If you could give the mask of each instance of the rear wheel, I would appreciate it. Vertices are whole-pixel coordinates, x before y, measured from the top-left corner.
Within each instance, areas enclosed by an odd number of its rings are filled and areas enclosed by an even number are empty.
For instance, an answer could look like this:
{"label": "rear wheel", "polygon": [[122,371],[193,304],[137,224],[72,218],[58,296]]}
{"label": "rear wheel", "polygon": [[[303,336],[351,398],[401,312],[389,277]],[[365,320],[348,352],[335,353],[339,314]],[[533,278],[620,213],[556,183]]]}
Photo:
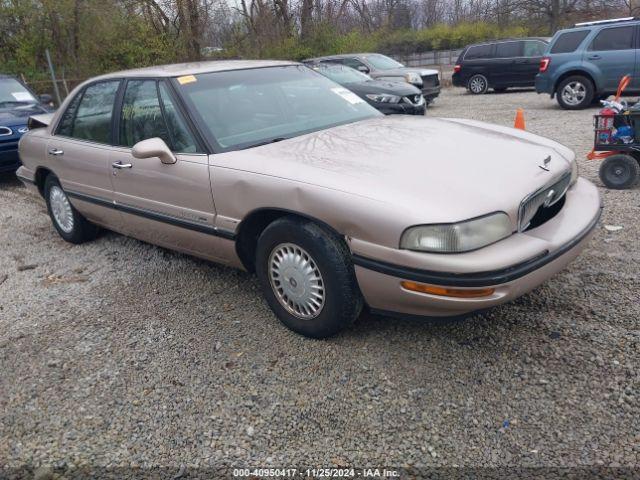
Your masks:
{"label": "rear wheel", "polygon": [[591,104],[594,97],[594,87],[592,82],[587,77],[579,75],[574,75],[563,80],[558,86],[556,92],[557,103],[564,109],[575,110],[587,108]]}
{"label": "rear wheel", "polygon": [[256,259],[256,272],[266,299],[276,316],[290,329],[305,336],[316,338],[326,338],[351,325],[362,311],[363,299],[358,287],[348,248],[341,239],[330,231],[310,221],[289,217],[285,217],[275,221],[266,228],[258,240]]}
{"label": "rear wheel", "polygon": [[71,204],[67,195],[62,188],[58,180],[54,175],[50,174],[45,180],[44,189],[44,195],[50,217],[54,226],[62,238],[68,242],[78,244],[94,239],[97,235],[99,230],[97,226],[91,223],[82,216]]}
{"label": "rear wheel", "polygon": [[486,93],[489,87],[487,78],[481,74],[477,74],[472,76],[469,80],[467,84],[467,89],[473,94],[482,94]]}
{"label": "rear wheel", "polygon": [[603,161],[600,167],[599,172],[600,179],[608,188],[615,189],[626,189],[631,188],[638,183],[640,176],[640,166],[635,158],[629,155],[621,154],[616,154],[608,157]]}

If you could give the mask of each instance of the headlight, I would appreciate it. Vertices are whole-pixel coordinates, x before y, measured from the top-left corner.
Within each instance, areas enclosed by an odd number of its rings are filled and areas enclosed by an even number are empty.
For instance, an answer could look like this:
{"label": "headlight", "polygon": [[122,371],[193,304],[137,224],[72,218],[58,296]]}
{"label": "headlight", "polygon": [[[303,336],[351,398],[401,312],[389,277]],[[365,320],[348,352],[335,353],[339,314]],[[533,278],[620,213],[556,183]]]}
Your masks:
{"label": "headlight", "polygon": [[401,97],[395,95],[387,94],[367,94],[366,97],[375,102],[382,103],[397,103],[399,102]]}
{"label": "headlight", "polygon": [[441,253],[457,253],[471,251],[491,244],[511,235],[512,231],[512,226],[508,215],[502,211],[458,223],[426,225],[411,227],[404,232],[400,242],[400,248],[405,249]]}
{"label": "headlight", "polygon": [[571,163],[571,176],[570,185],[571,185],[575,184],[578,178],[579,174],[578,166],[576,158],[574,157],[573,161]]}
{"label": "headlight", "polygon": [[421,86],[423,82],[421,78],[417,73],[413,72],[408,72],[410,73],[405,74],[405,81],[412,84]]}

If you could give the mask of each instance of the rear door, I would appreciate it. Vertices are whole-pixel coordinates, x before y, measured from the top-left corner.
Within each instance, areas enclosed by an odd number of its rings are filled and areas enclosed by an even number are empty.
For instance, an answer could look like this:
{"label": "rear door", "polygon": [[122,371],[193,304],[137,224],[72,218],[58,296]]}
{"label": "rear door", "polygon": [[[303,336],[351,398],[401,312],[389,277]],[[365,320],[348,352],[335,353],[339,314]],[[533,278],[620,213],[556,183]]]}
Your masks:
{"label": "rear door", "polygon": [[89,85],[76,95],[68,105],[47,145],[47,154],[51,169],[56,174],[75,207],[91,221],[118,229],[120,217],[112,207],[114,201],[109,158],[112,147],[112,121],[115,100],[121,84],[121,80],[98,81]]}
{"label": "rear door", "polygon": [[[636,58],[635,39],[636,25],[622,25],[602,28],[594,37],[588,47],[584,57],[586,61],[591,63],[599,72],[603,84],[599,87],[609,92],[615,92],[622,77],[627,74],[635,75]],[[632,83],[638,84],[637,76]]]}
{"label": "rear door", "polygon": [[[115,199],[122,214],[126,232],[134,237],[153,243],[215,260],[220,260],[220,240],[214,227],[215,211],[209,176],[208,157],[192,132],[166,80],[146,79],[131,79],[126,82],[116,124],[118,147],[113,150],[110,157],[110,166],[115,192]],[[176,164],[164,164],[157,157],[141,159],[134,158],[131,153],[132,147],[141,140],[159,137],[171,148],[177,159]]]}
{"label": "rear door", "polygon": [[492,67],[490,84],[496,86],[509,86],[520,85],[523,81],[523,74],[524,64],[520,62],[522,60],[523,48],[523,41],[505,41],[496,43],[495,52],[495,57],[492,63]]}

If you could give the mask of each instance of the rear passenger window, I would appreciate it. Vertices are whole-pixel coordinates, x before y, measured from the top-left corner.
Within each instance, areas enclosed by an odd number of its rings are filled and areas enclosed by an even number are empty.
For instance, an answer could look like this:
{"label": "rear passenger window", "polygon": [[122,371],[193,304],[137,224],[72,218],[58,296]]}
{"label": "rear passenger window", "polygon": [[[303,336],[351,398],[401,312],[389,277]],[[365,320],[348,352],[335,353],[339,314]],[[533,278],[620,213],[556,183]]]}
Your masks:
{"label": "rear passenger window", "polygon": [[496,44],[496,51],[495,58],[509,58],[518,57],[522,56],[522,50],[523,42],[515,41],[517,42],[505,42]]}
{"label": "rear passenger window", "polygon": [[115,97],[120,83],[120,80],[96,83],[87,87],[81,97],[78,104],[73,100],[63,115],[57,133],[74,138],[107,144],[111,143],[111,121]]}
{"label": "rear passenger window", "polygon": [[592,43],[590,49],[592,51],[622,50],[631,49],[633,48],[632,43],[634,26],[624,26],[626,27],[607,28],[602,30],[597,34]]}
{"label": "rear passenger window", "polygon": [[565,53],[574,52],[586,37],[590,31],[586,30],[583,30],[581,31],[576,31],[564,33],[560,35],[552,47],[550,51],[551,54],[558,53]]}
{"label": "rear passenger window", "polygon": [[483,45],[476,45],[469,47],[465,55],[465,60],[471,60],[492,58],[492,44],[487,44]]}
{"label": "rear passenger window", "polygon": [[524,50],[523,57],[541,57],[544,53],[546,49],[547,45],[545,43],[538,41],[524,41]]}

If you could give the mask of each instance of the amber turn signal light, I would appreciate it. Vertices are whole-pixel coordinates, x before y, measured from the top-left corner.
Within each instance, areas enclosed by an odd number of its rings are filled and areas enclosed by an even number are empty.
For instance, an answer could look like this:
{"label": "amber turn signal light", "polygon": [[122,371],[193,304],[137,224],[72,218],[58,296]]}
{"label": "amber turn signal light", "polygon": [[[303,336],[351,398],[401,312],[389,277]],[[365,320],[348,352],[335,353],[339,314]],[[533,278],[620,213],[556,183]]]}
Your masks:
{"label": "amber turn signal light", "polygon": [[495,288],[465,289],[450,288],[431,285],[422,284],[410,281],[401,281],[401,285],[404,289],[421,293],[425,293],[440,296],[444,296],[462,298],[475,298],[489,296],[495,292]]}

